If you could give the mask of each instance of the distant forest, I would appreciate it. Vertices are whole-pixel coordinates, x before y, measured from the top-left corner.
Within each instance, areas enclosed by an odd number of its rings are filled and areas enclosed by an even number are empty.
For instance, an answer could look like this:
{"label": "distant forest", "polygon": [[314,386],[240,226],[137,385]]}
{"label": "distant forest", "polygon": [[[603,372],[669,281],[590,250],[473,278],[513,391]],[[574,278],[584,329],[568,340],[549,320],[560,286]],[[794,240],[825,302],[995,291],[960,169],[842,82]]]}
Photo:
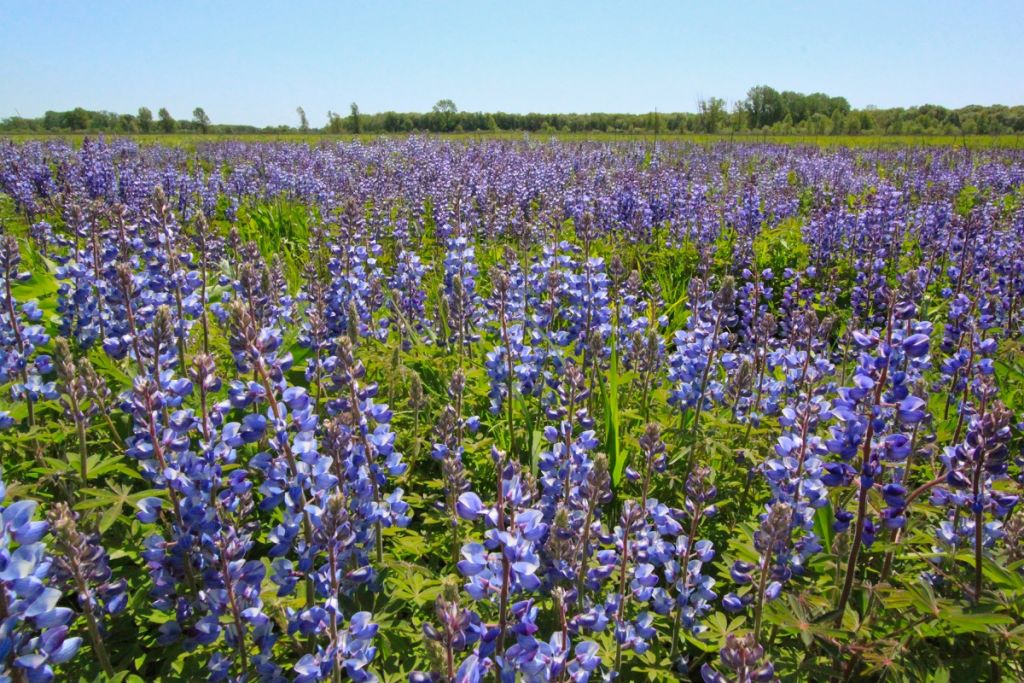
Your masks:
{"label": "distant forest", "polygon": [[1024,132],[1024,106],[976,105],[953,109],[931,104],[906,108],[852,108],[846,98],[817,93],[807,94],[777,90],[764,85],[750,88],[745,99],[730,104],[717,97],[698,100],[696,112],[629,114],[517,114],[460,111],[452,100],[442,99],[426,113],[362,113],[354,102],[345,114],[328,111],[322,127],[313,126],[302,107],[296,109],[295,125],[267,127],[212,122],[201,106],[194,109],[190,118],[177,119],[164,107],[155,114],[145,106],[132,115],[78,108],[68,111],[47,111],[41,118],[10,117],[0,121],[0,132],[154,134],[189,133],[239,134],[254,133],[327,133],[331,134],[427,132],[436,133],[518,131],[548,133],[702,134],[831,135],[992,135]]}

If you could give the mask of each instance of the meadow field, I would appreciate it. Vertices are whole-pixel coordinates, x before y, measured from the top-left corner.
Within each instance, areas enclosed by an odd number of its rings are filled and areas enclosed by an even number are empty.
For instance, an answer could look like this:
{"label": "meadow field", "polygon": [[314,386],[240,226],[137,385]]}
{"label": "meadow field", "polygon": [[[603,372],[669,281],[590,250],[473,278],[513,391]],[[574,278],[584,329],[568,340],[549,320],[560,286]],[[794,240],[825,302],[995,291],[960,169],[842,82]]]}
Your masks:
{"label": "meadow field", "polygon": [[190,149],[214,142],[281,142],[312,145],[359,142],[368,143],[383,140],[401,141],[411,138],[426,138],[467,143],[497,141],[546,143],[554,141],[584,143],[592,142],[653,145],[660,142],[664,144],[713,146],[718,144],[812,146],[823,148],[887,149],[958,147],[971,150],[998,149],[1015,150],[1024,148],[1024,139],[1020,134],[964,135],[910,135],[880,134],[836,135],[762,134],[746,131],[735,133],[701,134],[666,132],[658,135],[648,132],[619,133],[550,131],[527,132],[507,131],[432,134],[428,133],[362,133],[296,132],[240,134],[208,133],[156,133],[146,134],[60,133],[48,134],[28,132],[1,134],[8,140],[17,143],[60,140],[79,148],[85,139],[129,140],[140,145],[156,144]]}
{"label": "meadow field", "polygon": [[1024,420],[1024,153],[1016,136],[912,137],[583,136],[517,133],[480,136],[144,136],[107,138],[11,136],[0,145],[0,681],[574,681],[1024,681]]}

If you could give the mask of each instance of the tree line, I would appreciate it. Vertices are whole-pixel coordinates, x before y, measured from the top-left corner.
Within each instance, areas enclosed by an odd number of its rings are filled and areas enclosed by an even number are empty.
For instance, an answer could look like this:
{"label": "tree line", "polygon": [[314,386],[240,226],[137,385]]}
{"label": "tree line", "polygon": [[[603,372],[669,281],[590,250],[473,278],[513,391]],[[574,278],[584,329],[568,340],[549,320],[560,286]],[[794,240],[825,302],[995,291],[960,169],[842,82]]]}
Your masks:
{"label": "tree line", "polygon": [[213,123],[202,107],[196,107],[189,119],[175,119],[166,108],[160,108],[155,117],[150,109],[142,106],[135,115],[77,108],[68,112],[48,111],[40,118],[11,117],[0,121],[0,132],[81,132],[135,134],[162,133],[320,133],[335,134],[428,132],[433,133],[515,131],[550,133],[704,134],[831,135],[944,135],[1005,134],[1024,132],[1024,106],[976,105],[953,109],[931,104],[906,108],[852,108],[846,98],[817,93],[804,94],[761,85],[751,88],[744,99],[730,104],[718,97],[698,98],[695,112],[628,114],[601,113],[571,114],[480,112],[460,111],[451,99],[440,99],[429,112],[405,113],[390,111],[366,114],[353,102],[347,114],[329,111],[322,127],[312,126],[303,107],[296,108],[297,124],[268,127],[234,124]]}

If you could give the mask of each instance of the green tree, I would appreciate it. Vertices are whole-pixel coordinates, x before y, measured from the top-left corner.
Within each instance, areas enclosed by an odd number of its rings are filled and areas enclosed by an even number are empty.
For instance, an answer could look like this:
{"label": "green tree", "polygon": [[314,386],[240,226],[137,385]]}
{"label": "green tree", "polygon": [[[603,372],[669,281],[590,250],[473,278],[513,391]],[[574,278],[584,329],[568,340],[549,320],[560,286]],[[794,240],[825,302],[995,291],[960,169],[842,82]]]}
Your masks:
{"label": "green tree", "polygon": [[770,126],[784,118],[783,101],[778,92],[766,85],[752,87],[748,92],[744,106],[751,128],[760,128],[764,126]]}
{"label": "green tree", "polygon": [[208,133],[210,125],[210,119],[202,107],[196,107],[193,111],[193,121],[197,128],[204,134]]}
{"label": "green tree", "polygon": [[648,113],[644,126],[646,130],[652,131],[656,135],[660,135],[662,128],[662,121],[659,112],[656,111]]}
{"label": "green tree", "polygon": [[137,120],[142,133],[148,133],[151,131],[153,122],[153,115],[150,109],[143,106],[138,109]]}
{"label": "green tree", "polygon": [[817,135],[821,135],[825,134],[830,121],[829,117],[822,113],[816,112],[809,120],[813,134]]}
{"label": "green tree", "polygon": [[403,130],[403,121],[401,116],[397,112],[389,111],[383,114],[382,121],[382,127],[385,132],[398,132]]}
{"label": "green tree", "polygon": [[65,126],[72,130],[87,130],[90,122],[90,113],[81,107],[77,107],[66,114],[65,121]]}
{"label": "green tree", "polygon": [[741,101],[735,101],[733,105],[730,121],[731,127],[734,133],[742,131],[745,114],[744,103]]}
{"label": "green tree", "polygon": [[833,135],[839,135],[843,133],[845,128],[845,118],[840,110],[837,109],[832,112],[831,119],[831,131]]}
{"label": "green tree", "polygon": [[792,114],[786,112],[786,114],[782,121],[777,125],[780,129],[783,134],[791,134],[793,130],[794,124]]}
{"label": "green tree", "polygon": [[307,117],[303,107],[299,106],[296,110],[300,120],[300,129],[303,133],[307,133],[309,130],[309,125]]}
{"label": "green tree", "polygon": [[158,112],[159,124],[161,131],[165,133],[173,133],[176,127],[176,122],[169,112],[166,108],[160,108]]}
{"label": "green tree", "polygon": [[360,111],[357,103],[353,102],[350,105],[349,126],[349,131],[358,135],[362,129],[361,124]]}
{"label": "green tree", "polygon": [[712,97],[708,99],[698,99],[698,119],[701,132],[712,134],[717,133],[723,122],[726,114],[725,109],[726,103],[722,98]]}
{"label": "green tree", "polygon": [[446,132],[453,130],[456,124],[458,110],[454,102],[450,99],[442,99],[435,104],[432,110],[433,118],[436,123],[435,131]]}
{"label": "green tree", "polygon": [[852,135],[856,135],[860,133],[861,129],[861,120],[859,116],[855,115],[851,115],[846,118],[846,133]]}
{"label": "green tree", "polygon": [[327,129],[332,134],[339,134],[343,132],[343,121],[341,116],[335,112],[328,110],[328,124]]}
{"label": "green tree", "polygon": [[128,133],[136,133],[139,131],[138,118],[130,114],[124,114],[119,117],[119,126],[122,131]]}

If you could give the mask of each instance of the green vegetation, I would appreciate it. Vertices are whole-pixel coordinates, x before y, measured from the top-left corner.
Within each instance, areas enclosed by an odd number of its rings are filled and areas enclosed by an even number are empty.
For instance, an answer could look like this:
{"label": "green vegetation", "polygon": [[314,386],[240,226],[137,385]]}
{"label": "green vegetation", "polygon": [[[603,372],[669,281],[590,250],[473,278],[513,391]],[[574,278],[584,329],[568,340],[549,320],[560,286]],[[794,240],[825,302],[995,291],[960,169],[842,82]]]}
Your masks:
{"label": "green vegetation", "polygon": [[[597,142],[629,141],[651,143],[661,140],[683,141],[700,145],[711,145],[733,143],[762,143],[816,146],[826,148],[890,149],[909,147],[932,147],[936,148],[961,147],[971,150],[990,149],[1024,148],[1024,136],[1017,134],[962,136],[940,135],[861,135],[851,136],[777,135],[769,136],[748,133],[730,134],[689,134],[655,135],[648,133],[538,133],[503,131],[492,132],[452,133],[443,135],[450,140],[469,142],[491,139],[521,141],[527,135],[543,141],[554,140],[570,142],[592,141]],[[317,144],[345,141],[369,142],[383,137],[399,139],[420,133],[383,134],[368,132],[357,134],[345,133],[343,129],[337,132],[281,132],[238,134],[212,132],[206,135],[192,132],[167,135],[127,134],[113,133],[107,137],[126,137],[142,144],[157,144],[191,148],[200,144],[229,141],[248,142],[279,142]],[[48,134],[33,132],[4,134],[15,142],[54,137]],[[55,134],[77,147],[88,137],[96,135],[87,133],[59,133]]]}
{"label": "green vegetation", "polygon": [[[818,93],[780,92],[764,84],[750,88],[745,99],[729,104],[719,97],[700,98],[696,112],[626,114],[606,113],[538,113],[474,112],[460,111],[452,99],[440,99],[428,113],[381,112],[373,114],[362,113],[354,101],[347,117],[329,110],[321,132],[333,134],[355,134],[521,132],[560,134],[674,135],[725,134],[788,136],[988,136],[1024,133],[1024,106],[975,105],[954,109],[928,104],[914,107],[882,109],[870,106],[855,110],[845,98]],[[159,110],[159,125],[154,128],[152,112],[143,106],[136,115],[77,109],[63,112],[49,111],[39,118],[11,117],[0,121],[0,133],[114,133],[118,134],[194,132],[228,134],[282,134],[311,131],[306,112],[299,106],[297,126],[263,126],[212,123],[200,106],[193,113],[193,119],[176,121],[165,107]]]}

